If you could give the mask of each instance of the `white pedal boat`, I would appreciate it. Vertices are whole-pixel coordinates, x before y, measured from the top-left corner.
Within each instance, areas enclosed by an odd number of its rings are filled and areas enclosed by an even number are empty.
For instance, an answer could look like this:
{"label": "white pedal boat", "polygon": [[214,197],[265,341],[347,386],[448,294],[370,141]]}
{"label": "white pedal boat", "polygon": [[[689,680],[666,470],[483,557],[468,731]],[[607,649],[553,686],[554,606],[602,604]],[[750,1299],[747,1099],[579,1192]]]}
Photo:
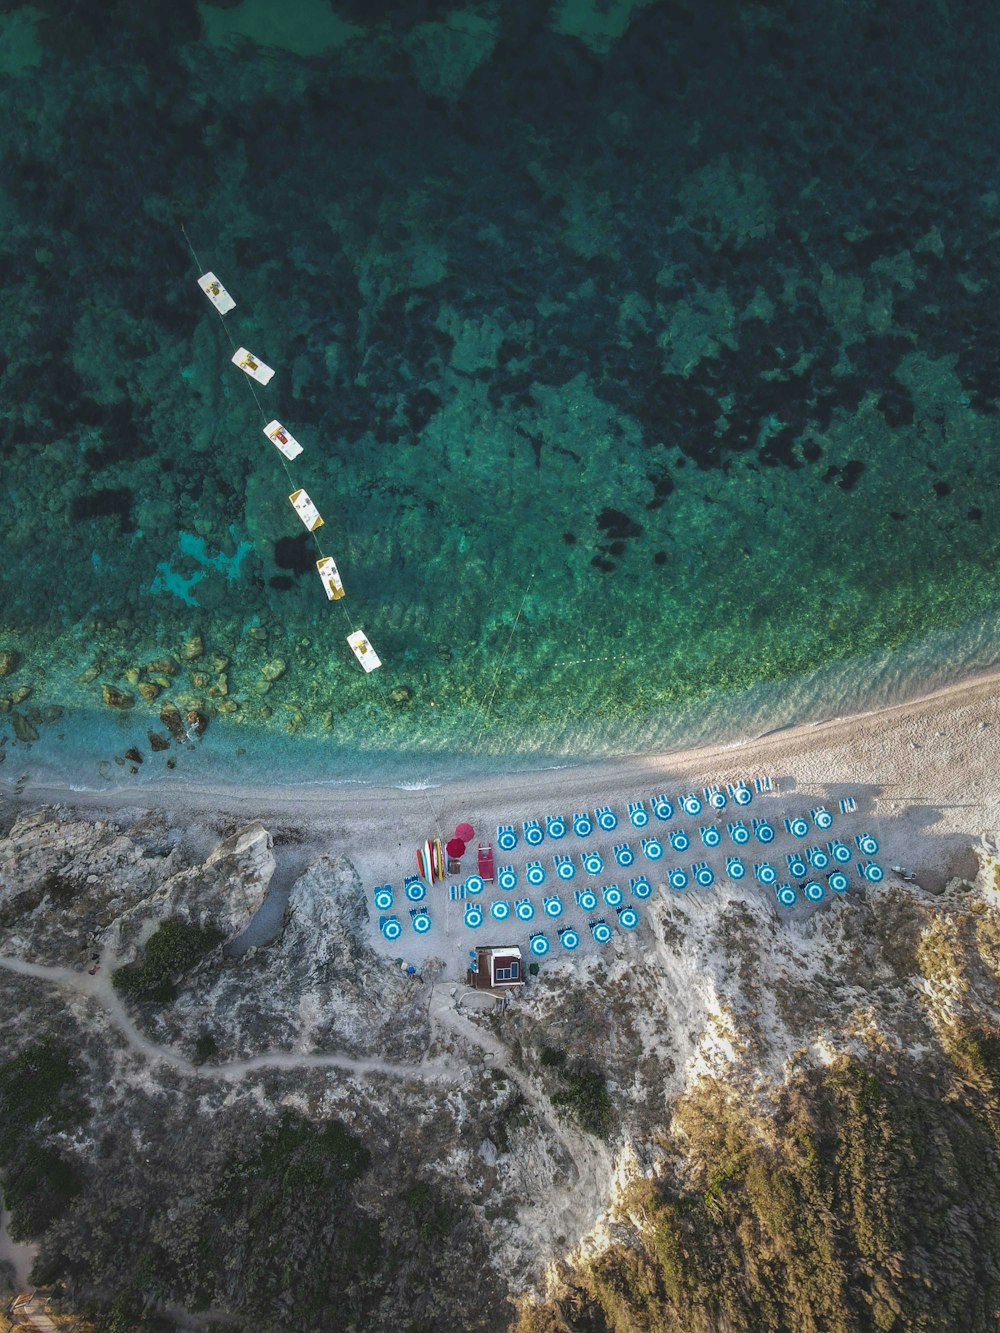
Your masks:
{"label": "white pedal boat", "polygon": [[364,633],[359,630],[347,636],[347,640],[352,650],[366,673],[373,671],[382,665],[381,661]]}
{"label": "white pedal boat", "polygon": [[291,504],[308,530],[313,532],[323,525],[324,521],[317,509],[304,489],[298,489],[289,496]]}
{"label": "white pedal boat", "polygon": [[236,304],[228,292],[210,270],[198,279],[198,284],[220,314],[224,315],[234,309]]}
{"label": "white pedal boat", "polygon": [[303,448],[277,420],[273,420],[263,428],[263,432],[283,455],[289,460],[293,460],[303,452]]}
{"label": "white pedal boat", "polygon": [[345,590],[335,562],[332,557],[326,556],[317,561],[316,565],[327,596],[329,600],[337,600],[345,596]]}
{"label": "white pedal boat", "polygon": [[239,347],[231,359],[234,364],[244,370],[247,375],[265,386],[273,378],[275,371],[253,356],[246,348]]}

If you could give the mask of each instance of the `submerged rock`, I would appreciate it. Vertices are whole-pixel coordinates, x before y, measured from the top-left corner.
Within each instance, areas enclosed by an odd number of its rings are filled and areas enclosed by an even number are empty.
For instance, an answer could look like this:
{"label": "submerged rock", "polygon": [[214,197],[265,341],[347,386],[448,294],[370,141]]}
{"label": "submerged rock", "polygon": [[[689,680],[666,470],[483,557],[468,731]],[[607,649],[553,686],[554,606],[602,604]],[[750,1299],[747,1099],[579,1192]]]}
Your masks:
{"label": "submerged rock", "polygon": [[204,642],[201,634],[195,633],[188,638],[185,642],[182,651],[183,657],[187,660],[192,660],[201,657],[204,652]]}
{"label": "submerged rock", "polygon": [[105,684],[102,687],[102,699],[107,706],[118,709],[129,709],[134,706],[135,700],[133,695],[109,685]]}
{"label": "submerged rock", "polygon": [[186,718],[188,726],[195,735],[200,737],[206,731],[208,724],[208,719],[206,715],[199,710],[193,709],[186,712]]}
{"label": "submerged rock", "polygon": [[286,671],[286,664],[284,660],[280,658],[275,658],[265,663],[261,669],[261,675],[265,681],[273,682],[279,679]]}
{"label": "submerged rock", "polygon": [[31,687],[27,686],[22,686],[15,690],[11,696],[11,700],[14,705],[23,703],[29,699],[32,693]]}
{"label": "submerged rock", "polygon": [[152,702],[156,700],[161,692],[161,686],[155,682],[149,681],[145,681],[139,684],[138,689],[141,696],[146,702]]}
{"label": "submerged rock", "polygon": [[182,741],[186,739],[186,731],[183,719],[179,710],[173,703],[166,703],[160,708],[160,721],[167,729],[175,740]]}
{"label": "submerged rock", "polygon": [[134,764],[143,764],[143,757],[140,751],[135,747],[131,747],[125,751],[125,758]]}
{"label": "submerged rock", "polygon": [[39,733],[33,724],[21,714],[15,712],[12,716],[12,723],[15,735],[19,741],[27,743],[39,740]]}
{"label": "submerged rock", "polygon": [[161,734],[150,729],[147,732],[147,738],[152,751],[155,752],[160,752],[168,750],[170,745],[169,739]]}
{"label": "submerged rock", "polygon": [[20,655],[14,650],[0,650],[0,676],[5,676],[10,674],[15,671],[20,661]]}
{"label": "submerged rock", "polygon": [[163,675],[170,676],[176,673],[179,669],[176,661],[172,657],[167,656],[151,660],[146,666],[146,670],[148,674]]}

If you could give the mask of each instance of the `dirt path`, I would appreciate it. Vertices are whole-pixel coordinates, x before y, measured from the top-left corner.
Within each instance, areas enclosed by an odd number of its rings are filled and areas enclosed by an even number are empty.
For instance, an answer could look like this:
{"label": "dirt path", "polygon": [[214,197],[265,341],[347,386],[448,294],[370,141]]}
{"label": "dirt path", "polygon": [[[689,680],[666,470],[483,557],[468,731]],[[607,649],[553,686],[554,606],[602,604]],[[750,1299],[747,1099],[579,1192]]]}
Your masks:
{"label": "dirt path", "polygon": [[331,1068],[355,1075],[377,1075],[436,1082],[459,1083],[465,1076],[466,1071],[434,1063],[403,1064],[374,1058],[356,1058],[345,1055],[271,1052],[244,1060],[215,1064],[196,1065],[186,1057],[147,1038],[132,1020],[111,984],[110,977],[114,964],[105,963],[95,976],[65,966],[37,964],[0,956],[0,967],[19,975],[30,977],[62,987],[96,1002],[125,1039],[131,1049],[151,1063],[166,1064],[183,1075],[237,1081],[255,1071],[270,1068]]}

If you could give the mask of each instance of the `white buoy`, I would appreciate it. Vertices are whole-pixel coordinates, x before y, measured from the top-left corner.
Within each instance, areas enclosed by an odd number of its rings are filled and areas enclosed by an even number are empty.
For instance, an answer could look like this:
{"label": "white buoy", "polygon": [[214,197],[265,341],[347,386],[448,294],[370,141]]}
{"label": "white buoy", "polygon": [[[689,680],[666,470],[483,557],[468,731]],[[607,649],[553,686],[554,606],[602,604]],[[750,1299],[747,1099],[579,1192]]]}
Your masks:
{"label": "white buoy", "polygon": [[332,557],[326,556],[316,562],[317,569],[329,600],[337,600],[345,596],[345,590],[335,562]]}
{"label": "white buoy", "polygon": [[264,385],[268,384],[276,372],[253,356],[246,348],[239,347],[231,359],[233,363],[245,371],[247,375]]}
{"label": "white buoy", "polygon": [[383,664],[364,633],[360,630],[348,635],[347,640],[352,650],[367,674],[378,668]]}
{"label": "white buoy", "polygon": [[307,529],[311,532],[322,526],[324,521],[305,490],[299,488],[288,497],[291,503]]}
{"label": "white buoy", "polygon": [[220,314],[224,315],[234,309],[236,304],[228,292],[210,270],[198,279],[199,285]]}
{"label": "white buoy", "polygon": [[263,432],[283,455],[289,460],[293,460],[303,452],[303,448],[277,420],[273,420],[263,428]]}

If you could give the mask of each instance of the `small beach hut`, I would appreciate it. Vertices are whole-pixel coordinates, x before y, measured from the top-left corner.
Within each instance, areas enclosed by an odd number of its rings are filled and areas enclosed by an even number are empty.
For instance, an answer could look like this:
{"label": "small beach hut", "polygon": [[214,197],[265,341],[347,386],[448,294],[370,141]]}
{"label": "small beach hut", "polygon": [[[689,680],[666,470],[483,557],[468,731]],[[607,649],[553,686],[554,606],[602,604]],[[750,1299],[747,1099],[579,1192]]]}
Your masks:
{"label": "small beach hut", "polygon": [[520,948],[515,946],[483,946],[475,948],[475,965],[467,970],[466,985],[478,990],[505,991],[517,988],[524,984],[522,972],[522,957]]}

